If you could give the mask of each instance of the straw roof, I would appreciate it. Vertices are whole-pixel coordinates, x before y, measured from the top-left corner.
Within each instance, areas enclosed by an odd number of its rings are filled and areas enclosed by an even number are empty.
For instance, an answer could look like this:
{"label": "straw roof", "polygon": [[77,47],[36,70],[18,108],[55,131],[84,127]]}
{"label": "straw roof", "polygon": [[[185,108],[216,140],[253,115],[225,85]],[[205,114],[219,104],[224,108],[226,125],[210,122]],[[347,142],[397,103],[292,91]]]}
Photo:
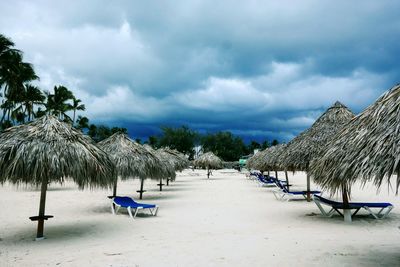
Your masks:
{"label": "straw roof", "polygon": [[200,167],[204,168],[215,169],[222,168],[223,163],[221,159],[211,152],[208,152],[201,155],[194,161],[194,165]]}
{"label": "straw roof", "polygon": [[280,164],[280,157],[284,152],[286,148],[287,144],[280,144],[273,146],[266,149],[264,154],[262,156],[259,161],[258,166],[260,170],[274,170],[279,171],[277,170],[282,170],[282,168]]}
{"label": "straw roof", "polygon": [[161,155],[167,158],[168,158],[169,162],[173,165],[176,171],[181,171],[186,168],[188,168],[190,163],[188,159],[181,153],[176,150],[168,148],[162,148],[157,150],[157,152]]}
{"label": "straw roof", "polygon": [[149,151],[139,144],[130,139],[126,134],[119,132],[98,143],[98,146],[107,153],[114,162],[117,167],[117,174],[123,179],[138,177],[142,179],[149,178],[154,179],[158,179],[165,175],[161,166],[162,165],[155,153]]}
{"label": "straw roof", "polygon": [[289,142],[286,148],[279,158],[279,163],[283,169],[294,171],[307,171],[311,160],[322,153],[326,147],[326,145],[334,136],[340,130],[354,117],[354,114],[344,105],[337,101],[334,105],[327,109],[314,123],[310,128],[306,130]]}
{"label": "straw roof", "polygon": [[265,154],[267,149],[265,149],[256,153],[246,161],[246,164],[247,168],[256,170],[265,171],[259,168],[261,168],[261,161]]}
{"label": "straw roof", "polygon": [[97,147],[91,139],[72,127],[68,124],[60,121],[53,116],[45,116],[30,123],[12,127],[0,134],[0,182],[10,181],[15,184],[24,183],[28,183],[39,185],[45,180],[49,182],[58,182],[62,183],[66,178],[71,178],[82,188],[89,186],[95,186],[108,187],[112,185],[116,179],[115,170],[115,166],[107,154]]}
{"label": "straw roof", "polygon": [[320,184],[324,189],[329,189],[333,192],[340,190],[342,184],[350,187],[359,177],[364,182],[369,181],[373,181],[375,185],[380,186],[384,180],[388,180],[393,174],[397,174],[397,183],[399,180],[400,164],[399,166],[400,156],[400,86],[396,85],[360,114],[350,121],[347,127],[340,132],[331,143],[329,147],[322,157],[318,160],[313,161],[310,167],[310,172],[316,182]]}
{"label": "straw roof", "polygon": [[171,178],[173,181],[176,177],[176,175],[174,166],[165,155],[160,154],[159,151],[153,149],[150,145],[146,144],[142,146],[153,154],[158,158],[160,162],[160,166],[164,174],[163,178]]}

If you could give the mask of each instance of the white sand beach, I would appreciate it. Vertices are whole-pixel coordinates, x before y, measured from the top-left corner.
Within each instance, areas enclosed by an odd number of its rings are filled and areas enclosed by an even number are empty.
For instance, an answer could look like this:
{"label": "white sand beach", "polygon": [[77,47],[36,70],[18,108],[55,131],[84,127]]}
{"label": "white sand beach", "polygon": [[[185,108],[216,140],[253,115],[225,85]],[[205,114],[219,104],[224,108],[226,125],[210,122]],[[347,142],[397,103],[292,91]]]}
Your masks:
{"label": "white sand beach", "polygon": [[[275,199],[271,189],[258,187],[256,183],[245,178],[245,174],[230,170],[216,170],[208,181],[204,170],[186,170],[177,175],[177,180],[160,193],[155,181],[147,180],[145,186],[147,190],[141,202],[158,204],[160,209],[157,217],[141,214],[133,221],[123,209],[116,217],[110,213],[110,202],[106,197],[111,191],[99,189],[80,191],[75,184],[50,185],[47,196],[46,213],[56,216],[45,223],[45,240],[35,242],[36,224],[27,218],[37,214],[40,191],[27,187],[17,187],[6,184],[0,188],[0,266],[400,266],[400,199],[384,185],[377,195],[375,186],[369,185],[362,189],[357,185],[352,188],[353,200],[392,202],[396,206],[387,219],[377,220],[367,217],[358,217],[350,224],[344,223],[342,217],[322,218],[315,204],[304,201],[281,202]],[[138,196],[135,192],[139,187],[139,180],[118,183],[119,195]],[[306,181],[304,172],[290,175],[290,181],[297,189],[304,189]]]}

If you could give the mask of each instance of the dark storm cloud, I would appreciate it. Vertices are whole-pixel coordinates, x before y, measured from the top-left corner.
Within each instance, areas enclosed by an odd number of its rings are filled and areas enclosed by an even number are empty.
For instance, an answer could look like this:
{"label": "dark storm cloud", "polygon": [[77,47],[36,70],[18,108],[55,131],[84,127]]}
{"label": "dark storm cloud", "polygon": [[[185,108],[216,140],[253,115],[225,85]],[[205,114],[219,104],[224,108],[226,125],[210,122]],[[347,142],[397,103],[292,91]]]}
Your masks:
{"label": "dark storm cloud", "polygon": [[202,131],[229,130],[242,136],[261,140],[266,137],[288,140],[308,126],[332,103],[339,100],[358,112],[374,101],[380,94],[399,81],[400,69],[399,56],[400,22],[397,12],[400,6],[397,1],[279,1],[247,1],[242,3],[226,1],[10,1],[0,3],[2,14],[0,18],[0,31],[13,39],[24,52],[26,59],[32,62],[41,78],[40,85],[47,90],[58,84],[64,84],[74,91],[87,105],[86,115],[97,122],[127,126],[133,134],[142,137],[156,133],[159,125],[188,125]]}

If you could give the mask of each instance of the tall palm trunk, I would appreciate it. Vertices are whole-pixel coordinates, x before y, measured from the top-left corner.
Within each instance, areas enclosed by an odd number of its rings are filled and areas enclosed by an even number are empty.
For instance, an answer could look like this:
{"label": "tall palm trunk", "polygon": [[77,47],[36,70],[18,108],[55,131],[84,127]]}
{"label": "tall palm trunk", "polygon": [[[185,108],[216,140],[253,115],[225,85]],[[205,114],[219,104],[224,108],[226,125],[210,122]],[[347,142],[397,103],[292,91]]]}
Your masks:
{"label": "tall palm trunk", "polygon": [[75,110],[74,108],[73,113],[73,117],[72,124],[74,127],[75,123],[76,109]]}

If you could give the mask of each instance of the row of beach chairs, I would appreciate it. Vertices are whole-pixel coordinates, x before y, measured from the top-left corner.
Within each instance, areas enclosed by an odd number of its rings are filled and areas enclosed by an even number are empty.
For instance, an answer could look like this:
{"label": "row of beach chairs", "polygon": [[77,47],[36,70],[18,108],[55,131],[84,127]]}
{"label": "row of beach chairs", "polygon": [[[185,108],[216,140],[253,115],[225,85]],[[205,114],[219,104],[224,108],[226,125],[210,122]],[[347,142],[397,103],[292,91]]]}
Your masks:
{"label": "row of beach chairs", "polygon": [[[377,219],[385,219],[394,207],[391,203],[350,202],[346,207],[343,202],[334,201],[321,196],[322,192],[314,190],[309,192],[305,191],[295,191],[289,190],[290,185],[286,184],[286,181],[280,180],[271,176],[265,176],[259,172],[249,172],[248,178],[257,182],[259,186],[266,187],[273,187],[274,189],[273,193],[276,199],[289,201],[300,196],[306,198],[308,192],[313,196],[313,201],[321,212],[322,216],[327,217],[331,217],[335,214],[343,216],[343,210],[352,210],[351,217],[354,217],[360,210],[364,210],[374,218]],[[324,205],[331,209],[328,210],[324,209]]]}

